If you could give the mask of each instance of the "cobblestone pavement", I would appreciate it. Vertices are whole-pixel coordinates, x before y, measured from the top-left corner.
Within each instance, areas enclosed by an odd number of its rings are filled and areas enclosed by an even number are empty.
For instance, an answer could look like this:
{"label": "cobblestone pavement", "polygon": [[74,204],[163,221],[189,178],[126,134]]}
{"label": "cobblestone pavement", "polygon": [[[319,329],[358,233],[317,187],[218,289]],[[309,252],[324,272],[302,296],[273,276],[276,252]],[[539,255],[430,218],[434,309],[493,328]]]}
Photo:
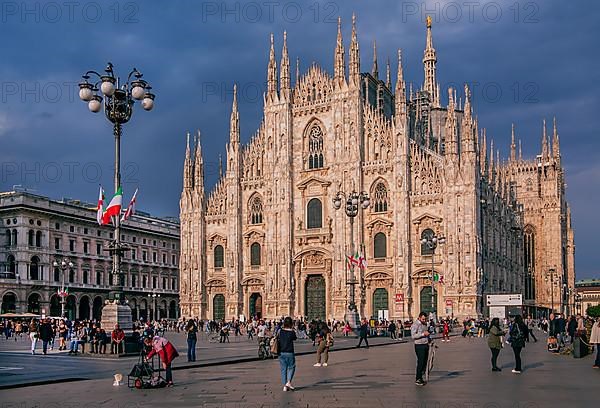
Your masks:
{"label": "cobblestone pavement", "polygon": [[528,344],[523,353],[523,374],[511,374],[513,356],[511,348],[502,349],[499,361],[503,370],[500,374],[490,371],[489,352],[485,339],[454,337],[450,343],[438,343],[435,366],[429,383],[424,387],[414,386],[415,359],[412,344],[404,344],[366,349],[331,352],[329,367],[313,367],[314,355],[298,356],[294,392],[283,392],[279,377],[279,368],[277,360],[188,369],[174,371],[175,387],[151,390],[138,390],[112,386],[112,377],[72,383],[47,385],[2,391],[3,407],[54,407],[67,401],[69,407],[187,407],[196,406],[222,408],[293,407],[393,407],[478,408],[590,407],[598,405],[597,389],[600,379],[600,370],[592,370],[593,357],[589,356],[581,359],[547,353],[544,341]]}

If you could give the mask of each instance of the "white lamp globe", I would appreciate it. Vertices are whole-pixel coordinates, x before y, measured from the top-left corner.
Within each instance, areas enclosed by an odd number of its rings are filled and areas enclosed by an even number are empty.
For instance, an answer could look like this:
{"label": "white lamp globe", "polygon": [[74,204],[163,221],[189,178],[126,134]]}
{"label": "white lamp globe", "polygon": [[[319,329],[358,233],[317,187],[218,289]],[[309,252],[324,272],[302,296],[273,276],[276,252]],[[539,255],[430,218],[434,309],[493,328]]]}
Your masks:
{"label": "white lamp globe", "polygon": [[109,81],[103,81],[101,85],[101,90],[103,94],[107,96],[111,96],[113,95],[115,91],[115,87],[113,83]]}
{"label": "white lamp globe", "polygon": [[142,100],[142,106],[144,110],[149,111],[153,109],[154,102],[152,98],[149,98],[147,97]]}
{"label": "white lamp globe", "polygon": [[93,95],[93,94],[92,90],[88,87],[84,87],[79,90],[79,96],[82,101],[84,101],[88,102],[92,99]]}
{"label": "white lamp globe", "polygon": [[94,113],[98,113],[101,109],[101,104],[99,100],[95,99],[89,101],[88,106],[89,110]]}
{"label": "white lamp globe", "polygon": [[134,86],[131,91],[132,97],[137,100],[141,100],[144,97],[145,93],[145,89],[142,87],[138,85],[139,86]]}

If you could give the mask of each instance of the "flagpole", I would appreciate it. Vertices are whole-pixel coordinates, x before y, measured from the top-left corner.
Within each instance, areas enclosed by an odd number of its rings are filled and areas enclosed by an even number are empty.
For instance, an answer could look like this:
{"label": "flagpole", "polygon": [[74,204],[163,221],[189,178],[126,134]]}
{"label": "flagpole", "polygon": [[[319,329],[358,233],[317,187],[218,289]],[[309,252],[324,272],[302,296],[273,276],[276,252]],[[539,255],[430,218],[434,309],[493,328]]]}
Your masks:
{"label": "flagpole", "polygon": [[[122,249],[121,245],[120,222],[121,215],[119,210],[119,214],[114,217],[114,233],[115,235],[113,255],[113,266],[112,270],[113,278],[113,289],[112,287],[115,302],[120,304],[123,300],[123,288],[121,284],[121,277],[120,270]],[[115,138],[115,167],[114,182],[115,194],[121,185],[120,160],[120,143],[122,131],[122,127],[120,123],[116,122],[114,125],[113,133]]]}

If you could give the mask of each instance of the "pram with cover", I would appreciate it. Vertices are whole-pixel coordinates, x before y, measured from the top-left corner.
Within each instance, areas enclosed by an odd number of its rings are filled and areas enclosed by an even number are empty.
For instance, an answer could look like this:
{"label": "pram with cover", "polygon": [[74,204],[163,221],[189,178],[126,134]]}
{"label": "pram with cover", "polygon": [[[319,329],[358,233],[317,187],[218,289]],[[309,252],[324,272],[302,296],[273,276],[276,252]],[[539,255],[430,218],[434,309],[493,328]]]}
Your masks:
{"label": "pram with cover", "polygon": [[128,387],[131,388],[143,389],[154,388],[164,388],[167,384],[161,373],[163,371],[159,355],[155,354],[149,361],[146,361],[146,351],[143,345],[137,364],[134,365],[128,376]]}

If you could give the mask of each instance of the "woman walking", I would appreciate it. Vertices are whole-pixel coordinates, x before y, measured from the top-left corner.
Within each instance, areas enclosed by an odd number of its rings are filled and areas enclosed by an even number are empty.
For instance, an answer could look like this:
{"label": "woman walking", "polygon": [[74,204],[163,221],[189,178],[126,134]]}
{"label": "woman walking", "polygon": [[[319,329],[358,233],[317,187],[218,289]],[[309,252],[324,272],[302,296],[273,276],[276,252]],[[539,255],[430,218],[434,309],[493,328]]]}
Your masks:
{"label": "woman walking", "polygon": [[281,374],[281,378],[283,386],[283,392],[296,389],[292,385],[292,380],[295,373],[296,364],[295,361],[294,342],[297,338],[296,334],[293,328],[293,323],[291,317],[286,317],[284,320],[283,326],[277,337],[279,352],[279,359]]}
{"label": "woman walking", "polygon": [[[331,331],[327,325],[323,324],[321,330],[318,335],[317,362],[313,365],[316,367],[328,367],[328,355],[329,349],[333,343],[333,337]],[[321,355],[323,355],[323,363],[321,363]]]}
{"label": "woman walking", "polygon": [[187,356],[188,362],[196,362],[196,355],[195,350],[196,352],[197,335],[198,329],[196,324],[193,319],[189,319],[186,327],[187,339],[187,347],[188,345]]}
{"label": "woman walking", "polygon": [[516,315],[509,333],[509,341],[513,350],[515,357],[515,368],[511,371],[516,374],[521,374],[522,370],[520,353],[525,346],[525,341],[527,334],[528,329],[520,315]]}
{"label": "woman walking", "polygon": [[507,333],[501,329],[500,326],[499,318],[493,318],[490,324],[490,328],[488,340],[488,345],[491,351],[492,356],[491,360],[492,366],[492,372],[498,372],[502,370],[497,365],[497,359],[499,355],[502,346],[503,336]]}
{"label": "woman walking", "polygon": [[595,369],[600,369],[600,317],[594,323],[592,327],[590,338],[590,344],[595,344],[596,348],[596,358],[593,367]]}

